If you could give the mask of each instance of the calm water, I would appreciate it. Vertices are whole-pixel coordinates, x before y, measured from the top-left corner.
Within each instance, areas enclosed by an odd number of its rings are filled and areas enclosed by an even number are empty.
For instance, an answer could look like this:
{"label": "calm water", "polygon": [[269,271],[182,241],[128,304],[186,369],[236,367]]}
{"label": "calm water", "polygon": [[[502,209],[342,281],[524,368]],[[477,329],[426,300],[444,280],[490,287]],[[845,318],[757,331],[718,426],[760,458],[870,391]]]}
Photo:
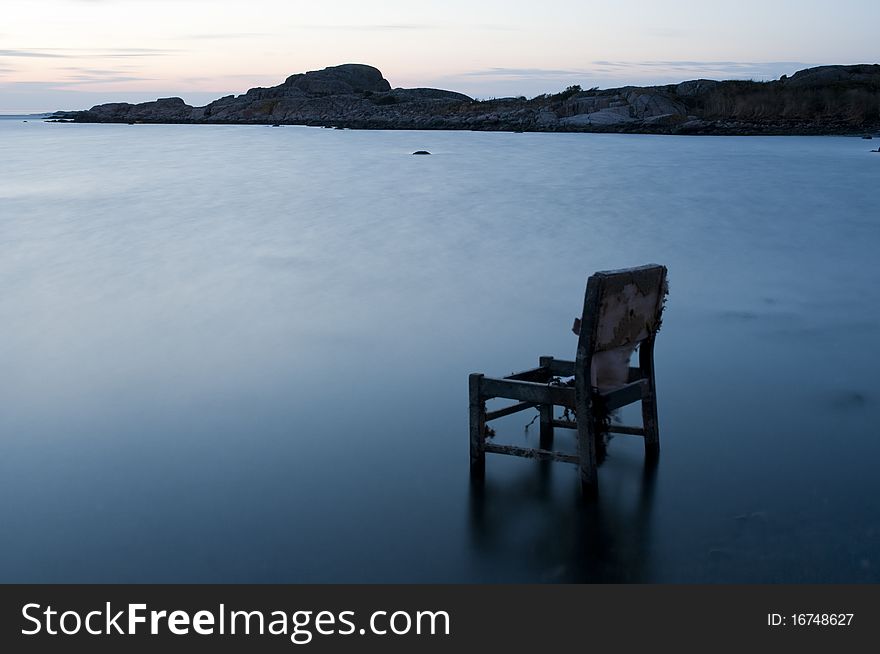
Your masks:
{"label": "calm water", "polygon": [[[372,132],[233,126],[80,126],[4,120],[0,133],[0,582],[628,581],[667,582],[880,581],[880,393],[877,383],[880,288],[875,261],[880,244],[879,159],[870,142],[844,138],[725,138],[429,132]],[[641,441],[617,436],[600,471],[601,499],[595,508],[580,507],[575,468],[490,455],[484,491],[473,492],[468,482],[467,373],[502,374],[533,365],[541,354],[572,357],[576,340],[569,330],[591,271],[648,263],[666,263],[672,289],[656,352],[662,451],[658,469],[644,472]],[[504,419],[497,440],[518,444],[537,442],[533,411]],[[556,440],[573,448],[569,431]]]}

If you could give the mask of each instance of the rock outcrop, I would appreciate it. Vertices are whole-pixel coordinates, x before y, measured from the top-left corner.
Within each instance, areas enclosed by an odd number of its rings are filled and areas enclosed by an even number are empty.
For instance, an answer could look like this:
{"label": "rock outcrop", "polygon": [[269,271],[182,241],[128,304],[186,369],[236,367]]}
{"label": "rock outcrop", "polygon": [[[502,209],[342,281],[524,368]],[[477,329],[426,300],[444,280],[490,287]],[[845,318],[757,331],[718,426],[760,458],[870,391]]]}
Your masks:
{"label": "rock outcrop", "polygon": [[241,95],[223,97],[203,107],[192,107],[179,98],[167,98],[140,104],[114,103],[99,105],[83,112],[59,112],[55,118],[79,122],[296,124],[375,129],[461,129],[531,131],[579,131],[705,134],[862,134],[880,129],[880,65],[825,66],[803,70],[771,82],[692,80],[670,85],[585,91],[574,86],[561,93],[531,98],[507,98],[477,101],[461,93],[431,88],[394,89],[377,68],[360,64],[347,64],[290,76],[279,86],[252,89]]}
{"label": "rock outcrop", "polygon": [[587,95],[580,93],[565,101],[557,112],[561,116],[560,123],[564,125],[589,126],[598,127],[628,123],[639,123],[655,121],[671,116],[687,116],[687,108],[682,102],[670,94],[657,89],[647,88],[627,87],[610,93]]}

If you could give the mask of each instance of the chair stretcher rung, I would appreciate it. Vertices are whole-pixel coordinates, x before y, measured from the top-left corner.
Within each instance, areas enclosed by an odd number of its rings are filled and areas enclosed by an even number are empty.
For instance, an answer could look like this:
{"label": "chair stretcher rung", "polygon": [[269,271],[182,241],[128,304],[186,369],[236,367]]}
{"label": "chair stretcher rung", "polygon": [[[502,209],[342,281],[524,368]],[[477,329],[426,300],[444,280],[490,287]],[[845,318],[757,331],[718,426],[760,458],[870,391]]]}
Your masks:
{"label": "chair stretcher rung", "polygon": [[645,436],[645,428],[611,424],[608,431],[612,433],[641,436]]}
{"label": "chair stretcher rung", "polygon": [[500,445],[492,443],[486,443],[484,447],[485,452],[490,453],[506,454],[521,457],[542,460],[562,461],[576,464],[580,463],[577,455],[567,454],[548,450],[525,448],[508,445]]}
{"label": "chair stretcher rung", "polygon": [[575,400],[575,389],[571,387],[565,387],[525,381],[485,377],[481,376],[478,381],[480,399],[502,398],[537,404],[550,404],[563,407],[574,408]]}
{"label": "chair stretcher rung", "polygon": [[[644,436],[645,432],[644,428],[630,426],[611,424],[607,431],[613,433],[640,436]],[[554,427],[576,430],[577,428],[577,421],[554,419],[552,423]]]}
{"label": "chair stretcher rung", "polygon": [[522,402],[487,413],[485,419],[487,422],[519,412],[537,406],[536,404],[529,402]]}
{"label": "chair stretcher rung", "polygon": [[504,377],[504,379],[512,380],[538,382],[539,383],[545,383],[550,382],[551,374],[548,368],[542,368],[537,368],[510,374]]}

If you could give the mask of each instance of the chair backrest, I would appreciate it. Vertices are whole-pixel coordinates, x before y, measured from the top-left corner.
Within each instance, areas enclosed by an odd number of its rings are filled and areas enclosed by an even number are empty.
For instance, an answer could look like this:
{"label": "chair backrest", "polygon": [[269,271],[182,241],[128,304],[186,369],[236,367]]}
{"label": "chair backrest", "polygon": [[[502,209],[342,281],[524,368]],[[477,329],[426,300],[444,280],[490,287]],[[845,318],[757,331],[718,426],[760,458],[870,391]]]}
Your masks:
{"label": "chair backrest", "polygon": [[578,346],[578,361],[582,364],[591,364],[592,386],[612,386],[626,383],[629,357],[638,345],[653,336],[659,328],[667,287],[666,279],[667,271],[666,266],[651,264],[634,268],[597,272],[588,279]]}

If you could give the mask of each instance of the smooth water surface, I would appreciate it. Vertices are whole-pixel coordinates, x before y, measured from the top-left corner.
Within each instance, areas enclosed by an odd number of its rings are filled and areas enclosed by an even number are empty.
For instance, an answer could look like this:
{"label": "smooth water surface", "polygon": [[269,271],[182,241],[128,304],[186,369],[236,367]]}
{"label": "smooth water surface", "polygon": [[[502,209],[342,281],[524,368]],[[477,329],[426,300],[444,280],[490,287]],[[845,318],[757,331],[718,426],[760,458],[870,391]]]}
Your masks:
{"label": "smooth water surface", "polygon": [[[642,582],[880,582],[880,399],[876,371],[880,355],[880,283],[875,262],[880,244],[879,157],[860,139],[353,131],[288,127],[75,125],[3,120],[0,134],[0,582],[638,581]],[[535,365],[540,354],[572,358],[577,338],[569,331],[591,271],[650,263],[668,265],[671,291],[656,352],[662,453],[658,468],[645,471],[640,439],[616,436],[600,473],[601,498],[593,508],[580,505],[575,466],[489,456],[485,488],[473,490],[468,480],[467,375],[475,370],[498,376]],[[529,411],[503,420],[498,442],[535,445],[538,429]],[[557,443],[573,449],[571,432],[559,431]]]}

